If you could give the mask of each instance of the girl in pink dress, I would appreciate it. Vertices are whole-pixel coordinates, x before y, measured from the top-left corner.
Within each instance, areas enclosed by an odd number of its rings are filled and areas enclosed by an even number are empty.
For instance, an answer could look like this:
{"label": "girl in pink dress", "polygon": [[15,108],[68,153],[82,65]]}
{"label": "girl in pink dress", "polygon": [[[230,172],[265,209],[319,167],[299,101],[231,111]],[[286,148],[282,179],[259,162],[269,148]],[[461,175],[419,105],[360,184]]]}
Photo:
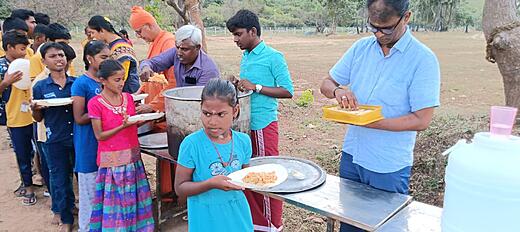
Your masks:
{"label": "girl in pink dress", "polygon": [[98,76],[103,86],[102,93],[88,101],[88,110],[92,123],[94,134],[98,141],[98,152],[97,161],[99,168],[96,180],[96,192],[93,204],[90,227],[90,231],[102,231],[106,229],[120,231],[154,231],[154,225],[151,194],[149,185],[141,158],[137,132],[137,122],[129,122],[128,117],[136,114],[132,96],[122,92],[124,84],[124,70],[121,64],[115,60],[106,60],[100,64]]}

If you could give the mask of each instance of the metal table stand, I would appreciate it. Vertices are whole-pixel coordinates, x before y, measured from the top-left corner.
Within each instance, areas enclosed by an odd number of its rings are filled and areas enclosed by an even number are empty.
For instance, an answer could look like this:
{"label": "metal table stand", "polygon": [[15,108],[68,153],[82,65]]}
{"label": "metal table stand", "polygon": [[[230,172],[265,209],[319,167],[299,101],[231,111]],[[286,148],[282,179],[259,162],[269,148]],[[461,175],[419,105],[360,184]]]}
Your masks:
{"label": "metal table stand", "polygon": [[168,149],[147,149],[141,148],[141,152],[148,155],[152,156],[156,158],[156,195],[156,203],[157,207],[156,212],[156,230],[160,232],[160,225],[169,219],[181,216],[187,213],[186,205],[175,204],[176,201],[174,200],[174,203],[167,205],[173,205],[173,207],[168,207],[163,203],[163,199],[164,195],[173,196],[173,200],[178,198],[173,191],[172,193],[161,194],[161,176],[160,161],[164,160],[176,165],[178,164],[169,153]]}

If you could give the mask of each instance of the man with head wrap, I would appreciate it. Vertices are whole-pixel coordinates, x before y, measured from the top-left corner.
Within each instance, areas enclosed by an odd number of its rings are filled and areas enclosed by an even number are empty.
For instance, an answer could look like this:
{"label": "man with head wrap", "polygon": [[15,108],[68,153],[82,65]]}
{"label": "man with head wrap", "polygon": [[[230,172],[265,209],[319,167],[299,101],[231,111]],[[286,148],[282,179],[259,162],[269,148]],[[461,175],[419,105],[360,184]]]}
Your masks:
{"label": "man with head wrap", "polygon": [[[141,7],[137,6],[134,6],[131,11],[129,22],[130,25],[135,32],[137,36],[150,44],[148,50],[147,59],[150,59],[167,50],[175,47],[175,37],[172,33],[162,30],[152,15]],[[150,105],[155,111],[164,111],[164,104],[157,99],[163,89],[168,89],[176,87],[176,83],[174,73],[173,66],[162,72],[163,75],[156,75],[151,77],[147,82],[143,83],[139,91],[141,93],[146,93],[150,95],[145,99],[145,103]]]}

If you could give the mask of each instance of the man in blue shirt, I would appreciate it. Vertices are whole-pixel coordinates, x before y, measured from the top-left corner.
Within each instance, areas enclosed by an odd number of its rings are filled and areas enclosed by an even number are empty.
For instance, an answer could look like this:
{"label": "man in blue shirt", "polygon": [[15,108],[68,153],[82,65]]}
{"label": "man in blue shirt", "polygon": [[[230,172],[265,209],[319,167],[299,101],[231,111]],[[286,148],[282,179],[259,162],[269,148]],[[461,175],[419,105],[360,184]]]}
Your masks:
{"label": "man in blue shirt", "polygon": [[[368,27],[375,35],[358,40],[350,48],[329,72],[329,76],[324,79],[321,86],[321,91],[327,98],[335,98],[343,108],[357,109],[358,104],[382,106],[382,112],[385,119],[363,126],[350,125],[344,141],[340,170],[340,177],[368,184],[376,188],[392,192],[408,193],[410,173],[413,162],[413,152],[417,131],[425,130],[430,125],[435,107],[439,106],[440,78],[439,64],[433,52],[413,36],[407,26],[411,16],[408,0],[368,0]],[[341,231],[358,231],[353,227],[342,223]]]}
{"label": "man in blue shirt", "polygon": [[[53,202],[56,201],[57,210],[60,214],[63,225],[63,231],[72,231],[73,219],[72,210],[75,196],[72,187],[72,179],[73,165],[72,160],[74,155],[73,140],[73,120],[72,105],[50,107],[46,107],[33,103],[31,106],[34,119],[39,122],[45,120],[44,124],[46,129],[47,139],[44,145],[46,159],[50,172],[50,178],[52,198]],[[71,88],[75,78],[66,75],[67,62],[63,46],[60,43],[50,42],[43,45],[41,52],[44,63],[50,72],[50,76],[36,83],[33,88],[33,97],[35,100],[59,98],[71,98]]]}
{"label": "man in blue shirt", "polygon": [[[279,156],[278,145],[278,105],[277,98],[293,98],[293,86],[287,64],[282,53],[265,44],[260,38],[261,29],[257,15],[247,10],[240,10],[226,22],[226,26],[233,35],[234,41],[240,49],[244,50],[240,66],[240,80],[236,82],[240,91],[250,90],[254,91],[251,97],[251,135],[253,150],[253,157],[264,156]],[[282,227],[282,202],[250,191],[245,191],[251,209],[255,231],[280,231]]]}

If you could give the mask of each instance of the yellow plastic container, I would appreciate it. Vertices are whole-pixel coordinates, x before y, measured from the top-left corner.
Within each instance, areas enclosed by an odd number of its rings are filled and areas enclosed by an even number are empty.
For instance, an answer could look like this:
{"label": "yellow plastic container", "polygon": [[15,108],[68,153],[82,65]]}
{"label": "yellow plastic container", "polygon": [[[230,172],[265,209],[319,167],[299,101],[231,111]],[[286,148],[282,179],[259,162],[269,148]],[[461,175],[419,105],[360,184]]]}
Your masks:
{"label": "yellow plastic container", "polygon": [[323,118],[327,120],[343,123],[357,125],[366,125],[380,120],[384,118],[381,111],[382,107],[381,106],[359,105],[358,111],[349,111],[345,109],[340,109],[338,105],[334,105],[332,106],[327,106],[323,107]]}

